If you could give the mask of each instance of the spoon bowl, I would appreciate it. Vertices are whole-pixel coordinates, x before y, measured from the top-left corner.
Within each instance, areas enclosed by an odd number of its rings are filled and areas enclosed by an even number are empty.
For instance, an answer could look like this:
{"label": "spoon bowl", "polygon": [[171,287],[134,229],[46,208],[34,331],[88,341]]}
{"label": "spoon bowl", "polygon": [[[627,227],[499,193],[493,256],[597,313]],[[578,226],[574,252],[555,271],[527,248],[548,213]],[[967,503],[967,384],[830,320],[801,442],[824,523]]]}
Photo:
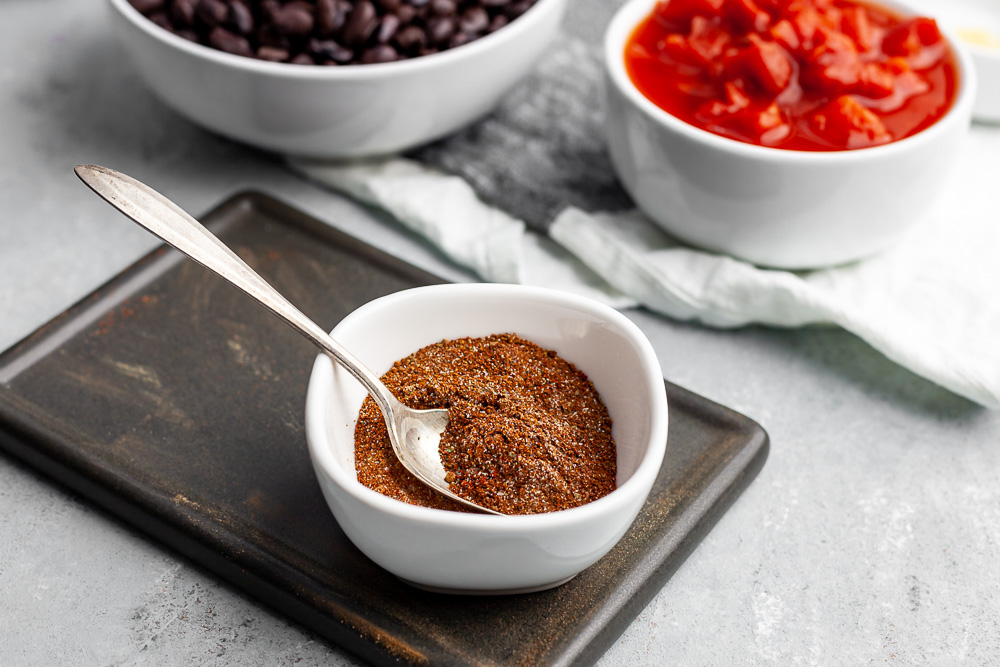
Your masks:
{"label": "spoon bowl", "polygon": [[465,505],[490,514],[501,513],[480,506],[452,492],[448,485],[438,451],[439,442],[448,422],[448,411],[443,409],[413,410],[398,401],[376,375],[321,328],[290,303],[206,228],[166,197],[133,178],[109,168],[92,165],[77,165],[74,172],[88,187],[132,220],[184,254],[228,281],[267,308],[350,372],[369,392],[384,416],[393,450],[406,469],[434,490]]}

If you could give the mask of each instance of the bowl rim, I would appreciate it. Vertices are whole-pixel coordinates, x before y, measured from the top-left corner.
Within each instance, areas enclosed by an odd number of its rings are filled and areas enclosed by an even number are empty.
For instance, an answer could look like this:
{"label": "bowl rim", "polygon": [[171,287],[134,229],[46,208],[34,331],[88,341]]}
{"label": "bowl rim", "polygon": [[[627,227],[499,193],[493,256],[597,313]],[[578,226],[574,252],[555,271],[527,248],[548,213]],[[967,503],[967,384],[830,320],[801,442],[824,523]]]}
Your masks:
{"label": "bowl rim", "polygon": [[344,318],[363,317],[372,311],[392,306],[395,302],[417,298],[466,298],[515,299],[558,304],[600,317],[627,336],[645,369],[645,390],[654,401],[654,408],[651,412],[650,444],[632,476],[611,493],[588,504],[560,511],[528,515],[490,515],[455,512],[413,505],[385,496],[365,486],[349,475],[334,458],[333,450],[326,441],[326,413],[323,400],[332,383],[332,361],[322,353],[317,356],[308,383],[305,424],[309,451],[315,466],[339,488],[359,502],[383,514],[432,526],[507,534],[544,531],[554,528],[580,524],[619,513],[637,500],[644,501],[659,471],[667,447],[668,409],[665,387],[658,359],[650,343],[637,325],[615,309],[589,298],[555,289],[511,284],[485,283],[452,283],[411,288],[375,299],[361,306]]}
{"label": "bowl rim", "polygon": [[[912,150],[923,144],[934,141],[942,134],[949,132],[955,123],[968,124],[977,86],[976,72],[968,48],[946,26],[939,24],[939,28],[954,55],[959,68],[957,93],[950,108],[937,122],[915,134],[883,145],[851,150],[827,151],[804,151],[755,145],[718,135],[685,122],[657,106],[638,90],[627,74],[624,63],[625,44],[638,24],[648,15],[659,0],[628,0],[613,16],[605,32],[603,45],[606,85],[614,86],[634,107],[660,126],[713,149],[739,157],[768,161],[802,164],[854,163],[879,158],[884,158],[900,152]],[[874,0],[871,4],[882,6],[907,16],[921,15],[919,11],[907,3],[896,0]]]}
{"label": "bowl rim", "polygon": [[219,66],[261,75],[293,79],[327,81],[368,81],[398,76],[408,76],[423,71],[446,67],[451,63],[473,58],[478,54],[500,48],[517,39],[554,12],[559,12],[568,0],[539,0],[523,14],[502,28],[464,45],[433,54],[386,63],[354,64],[335,67],[272,62],[229,53],[185,39],[161,27],[143,15],[127,0],[108,0],[108,4],[121,16],[142,33],[166,46],[180,51],[196,58],[207,60]]}

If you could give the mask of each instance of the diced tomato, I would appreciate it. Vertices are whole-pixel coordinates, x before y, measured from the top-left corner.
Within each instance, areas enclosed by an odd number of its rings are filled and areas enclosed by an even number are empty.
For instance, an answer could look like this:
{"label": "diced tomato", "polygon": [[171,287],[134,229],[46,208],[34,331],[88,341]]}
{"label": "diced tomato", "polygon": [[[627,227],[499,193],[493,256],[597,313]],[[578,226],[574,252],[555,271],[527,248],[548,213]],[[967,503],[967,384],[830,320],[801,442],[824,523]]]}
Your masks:
{"label": "diced tomato", "polygon": [[758,128],[762,130],[767,130],[775,128],[783,123],[782,115],[777,104],[773,103],[764,110],[758,114],[757,119]]}
{"label": "diced tomato", "polygon": [[697,16],[692,19],[690,33],[688,37],[688,44],[690,48],[698,57],[706,65],[712,61],[719,58],[723,52],[731,43],[731,36],[715,22],[705,17]]}
{"label": "diced tomato", "polygon": [[913,70],[901,73],[895,78],[895,90],[907,99],[930,91],[930,85],[926,79]]}
{"label": "diced tomato", "polygon": [[762,109],[758,107],[751,112],[742,114],[739,118],[741,126],[749,136],[757,137],[762,145],[775,145],[787,137],[791,130],[790,126],[785,121],[784,116],[775,102]]}
{"label": "diced tomato", "polygon": [[749,129],[759,136],[761,136],[786,124],[780,109],[776,103],[772,103],[765,108],[758,111],[750,117],[751,124]]}
{"label": "diced tomato", "polygon": [[773,41],[766,41],[756,34],[749,34],[748,39],[748,45],[740,50],[733,64],[734,69],[743,73],[748,76],[763,90],[773,95],[777,95],[789,85],[793,72],[792,58],[782,46]]}
{"label": "diced tomato", "polygon": [[731,112],[735,112],[749,107],[750,100],[743,90],[733,82],[726,82],[725,85],[726,96],[730,106]]}
{"label": "diced tomato", "polygon": [[753,0],[726,0],[726,12],[729,18],[735,22],[739,29],[745,32],[762,32],[768,29],[771,23],[771,16],[759,7]]}
{"label": "diced tomato", "polygon": [[736,114],[748,108],[750,103],[749,97],[733,82],[724,83],[725,101],[717,100],[705,104],[701,109],[700,113],[705,116],[715,118]]}
{"label": "diced tomato", "polygon": [[929,18],[919,17],[907,21],[893,28],[886,33],[882,43],[882,49],[887,55],[892,56],[904,57],[913,69],[921,70],[936,65],[944,56],[946,51],[942,36],[935,21]]}
{"label": "diced tomato", "polygon": [[891,56],[908,56],[917,52],[922,48],[936,43],[941,40],[941,35],[934,19],[918,17],[904,22],[888,31],[883,40],[882,49],[885,53]]}
{"label": "diced tomato", "polygon": [[861,93],[868,98],[865,102],[865,106],[874,112],[883,114],[896,112],[904,107],[911,99],[925,94],[930,91],[930,85],[926,79],[918,73],[912,70],[903,58],[893,58],[879,65],[885,74],[891,77],[892,87],[888,94],[882,95],[870,94],[871,90],[863,85]]}
{"label": "diced tomato", "polygon": [[861,70],[857,89],[859,93],[871,98],[882,98],[890,95],[894,92],[895,84],[895,77],[884,64],[871,62],[863,65]]}
{"label": "diced tomato", "polygon": [[882,144],[890,142],[892,137],[882,121],[877,115],[863,106],[851,96],[844,95],[836,98],[819,109],[812,115],[811,124],[813,131],[835,146],[844,146],[848,149]]}
{"label": "diced tomato", "polygon": [[772,26],[769,32],[771,36],[775,41],[783,46],[787,51],[792,52],[798,51],[801,45],[800,39],[794,27],[790,21],[786,19],[781,19]]}
{"label": "diced tomato", "polygon": [[842,12],[842,3],[838,4],[831,3],[827,6],[819,7],[819,12],[822,18],[822,23],[825,28],[832,30],[839,31],[843,21]]}
{"label": "diced tomato", "polygon": [[905,58],[899,57],[893,57],[885,60],[884,64],[887,70],[892,74],[896,76],[905,72],[911,71],[911,69]]}
{"label": "diced tomato", "polygon": [[653,11],[657,21],[665,27],[678,30],[687,34],[693,17],[698,16],[710,17],[719,15],[725,0],[661,0]]}
{"label": "diced tomato", "polygon": [[813,48],[816,34],[823,22],[821,16],[817,10],[812,6],[804,5],[790,13],[789,20],[794,28],[802,48],[809,49]]}
{"label": "diced tomato", "polygon": [[697,67],[702,62],[691,49],[686,38],[682,35],[673,33],[668,35],[656,45],[665,63],[686,64]]}
{"label": "diced tomato", "polygon": [[776,145],[785,139],[790,134],[791,130],[790,126],[786,123],[782,113],[776,103],[773,103],[765,109],[757,114],[755,131],[760,138],[762,145],[771,146]]}
{"label": "diced tomato", "polygon": [[817,89],[822,89],[836,94],[844,92],[860,83],[861,65],[854,42],[843,33],[835,32],[823,28],[819,31],[824,35],[822,43],[811,51],[804,65],[803,83]]}
{"label": "diced tomato", "polygon": [[867,52],[875,46],[876,40],[875,30],[870,21],[868,12],[863,6],[844,8],[842,15],[842,25],[844,34],[852,38],[859,52]]}

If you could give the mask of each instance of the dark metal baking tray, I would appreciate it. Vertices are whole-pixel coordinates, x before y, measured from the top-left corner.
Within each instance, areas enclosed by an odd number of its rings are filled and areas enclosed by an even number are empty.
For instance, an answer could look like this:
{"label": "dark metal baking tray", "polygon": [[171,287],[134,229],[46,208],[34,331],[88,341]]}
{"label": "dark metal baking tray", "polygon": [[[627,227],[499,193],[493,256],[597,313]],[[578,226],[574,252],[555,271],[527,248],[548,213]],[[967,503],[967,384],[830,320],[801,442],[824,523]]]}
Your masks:
{"label": "dark metal baking tray", "polygon": [[[649,500],[629,532],[610,554],[566,584],[550,591],[516,596],[470,597],[429,593],[409,587],[372,563],[347,540],[325,505],[311,468],[303,429],[304,396],[316,349],[241,293],[172,250],[161,247],[0,356],[0,447],[321,635],[368,660],[380,664],[584,664],[594,662],[650,600],[762,467],[768,452],[768,435],[750,419],[668,382],[670,429],[666,458]],[[338,231],[266,195],[252,192],[235,195],[202,219],[293,302],[328,329],[360,304],[387,293],[441,280]]]}

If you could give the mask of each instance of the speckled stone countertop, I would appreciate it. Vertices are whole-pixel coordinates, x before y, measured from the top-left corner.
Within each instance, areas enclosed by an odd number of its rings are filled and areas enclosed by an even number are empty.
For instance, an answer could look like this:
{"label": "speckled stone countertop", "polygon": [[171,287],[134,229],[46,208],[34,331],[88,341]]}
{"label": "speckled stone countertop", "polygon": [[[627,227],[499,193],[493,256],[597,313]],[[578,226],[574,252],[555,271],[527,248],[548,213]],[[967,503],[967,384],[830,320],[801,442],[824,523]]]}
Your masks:
{"label": "speckled stone countertop", "polygon": [[[606,655],[600,664],[986,664],[1000,656],[1000,415],[963,400],[893,364],[851,335],[835,329],[717,331],[636,311],[628,314],[649,336],[660,356],[664,377],[748,415],[763,425],[771,437],[771,456],[759,476]],[[393,222],[303,181],[273,158],[207,134],[169,111],[147,93],[114,43],[101,0],[11,0],[0,5],[0,140],[3,162],[0,166],[0,347],[7,348],[155,246],[153,237],[124,222],[76,180],[71,166],[82,162],[108,164],[149,182],[195,213],[245,188],[267,191],[372,244],[449,279],[470,278]],[[288,621],[6,455],[0,459],[0,665],[59,664],[114,665],[272,665],[355,664],[357,659]],[[1000,127],[976,126],[974,133],[995,141]]]}

